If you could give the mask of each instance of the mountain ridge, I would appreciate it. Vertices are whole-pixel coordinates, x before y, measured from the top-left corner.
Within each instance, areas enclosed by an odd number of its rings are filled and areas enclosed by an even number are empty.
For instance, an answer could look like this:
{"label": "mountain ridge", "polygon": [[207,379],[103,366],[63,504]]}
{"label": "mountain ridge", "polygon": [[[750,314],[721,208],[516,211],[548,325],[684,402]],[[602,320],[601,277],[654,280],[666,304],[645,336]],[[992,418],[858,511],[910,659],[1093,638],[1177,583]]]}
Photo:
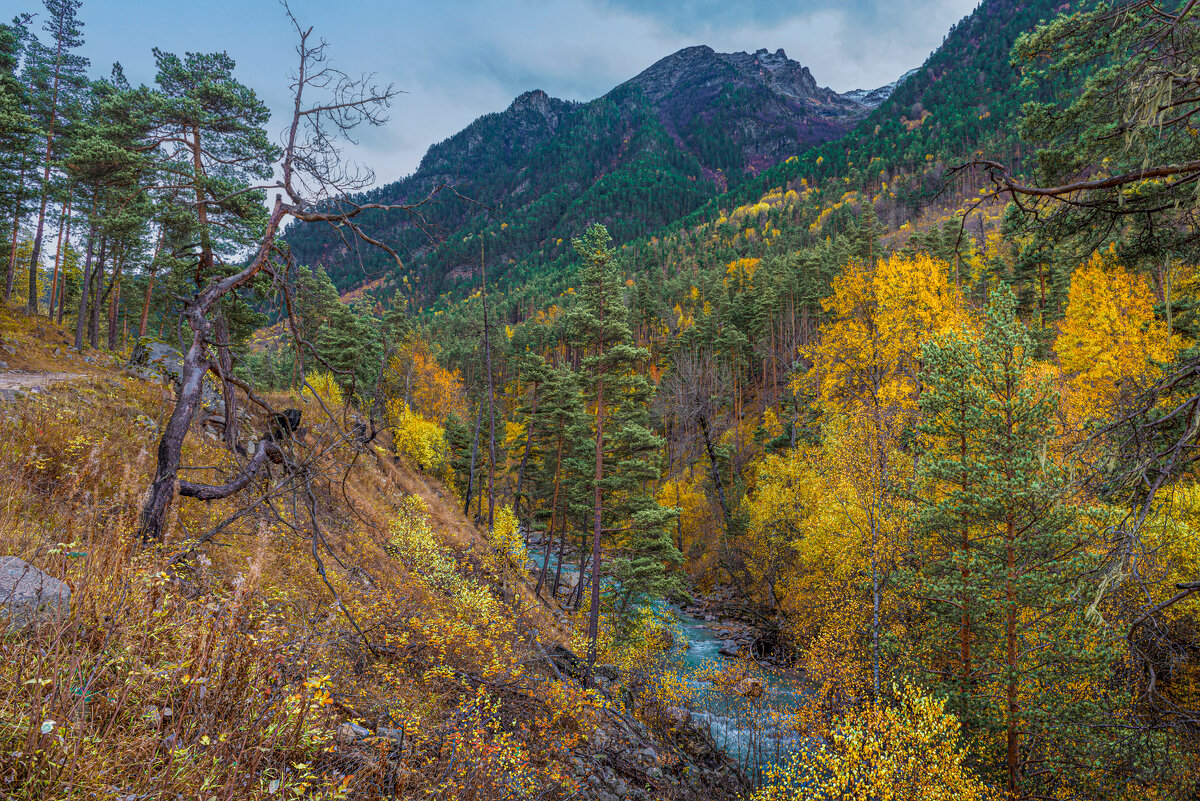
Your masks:
{"label": "mountain ridge", "polygon": [[[518,95],[504,110],[483,115],[457,133],[431,146],[412,175],[365,193],[361,198],[386,203],[414,203],[442,184],[455,186],[456,197],[440,196],[422,208],[422,221],[385,219],[382,215],[363,215],[363,226],[410,259],[405,275],[430,298],[470,273],[479,256],[477,244],[467,249],[463,240],[485,231],[500,265],[533,252],[553,259],[565,252],[579,224],[596,220],[608,224],[618,242],[646,235],[784,159],[846,134],[870,109],[817,83],[809,68],[788,58],[783,50],[719,53],[704,44],[677,50],[591,102],[561,100],[538,88]],[[318,233],[289,229],[286,236],[299,262],[324,266],[340,291],[375,280],[393,268],[378,254],[349,252],[335,232]]]}

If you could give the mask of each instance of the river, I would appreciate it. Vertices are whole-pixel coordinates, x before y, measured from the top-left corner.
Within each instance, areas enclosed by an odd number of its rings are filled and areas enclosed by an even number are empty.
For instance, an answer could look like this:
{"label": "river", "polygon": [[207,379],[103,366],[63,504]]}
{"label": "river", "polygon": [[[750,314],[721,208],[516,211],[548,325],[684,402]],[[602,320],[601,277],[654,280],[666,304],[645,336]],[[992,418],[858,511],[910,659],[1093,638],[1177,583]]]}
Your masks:
{"label": "river", "polygon": [[[802,676],[770,666],[726,657],[718,653],[726,642],[711,622],[700,620],[674,605],[661,601],[656,604],[659,611],[674,618],[673,628],[678,636],[677,655],[682,665],[691,696],[688,704],[694,720],[699,720],[708,726],[716,743],[741,764],[747,774],[756,778],[764,766],[786,757],[801,745],[789,722],[789,717],[805,703],[806,689]],[[739,675],[745,671],[762,682],[762,694],[754,698],[748,698],[705,679],[723,668]],[[531,545],[529,552],[540,570],[543,553]],[[575,571],[563,568],[564,583],[573,584],[576,579]],[[552,553],[546,581],[553,581],[556,559]]]}

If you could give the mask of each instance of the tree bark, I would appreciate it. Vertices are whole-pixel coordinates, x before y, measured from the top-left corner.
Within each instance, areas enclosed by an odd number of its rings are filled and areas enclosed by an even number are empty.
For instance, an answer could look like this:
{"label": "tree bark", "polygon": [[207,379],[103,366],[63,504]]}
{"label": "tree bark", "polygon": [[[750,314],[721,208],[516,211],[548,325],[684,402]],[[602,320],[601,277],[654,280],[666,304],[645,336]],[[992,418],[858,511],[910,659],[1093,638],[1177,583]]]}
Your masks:
{"label": "tree bark", "polygon": [[487,372],[487,380],[489,419],[489,456],[488,479],[488,530],[492,530],[494,526],[494,508],[495,504],[494,485],[494,475],[496,460],[495,430],[494,389],[494,378],[492,368],[490,348],[490,330],[487,300],[486,275],[486,269],[483,259],[483,247],[481,242],[481,260],[480,264],[481,282],[481,291],[484,319],[483,323],[485,352],[485,368]]}
{"label": "tree bark", "polygon": [[223,485],[209,485],[199,484],[184,480],[179,480],[179,495],[186,497],[191,497],[206,501],[226,498],[244,489],[255,476],[269,458],[274,461],[283,461],[283,452],[276,444],[267,440],[259,441],[255,455],[235,480]]}
{"label": "tree bark", "polygon": [[200,401],[203,378],[210,368],[206,344],[212,332],[212,325],[207,316],[220,299],[249,281],[266,265],[280,224],[288,209],[283,205],[282,198],[278,195],[261,240],[258,253],[247,267],[236,274],[212,283],[187,302],[185,313],[192,331],[192,341],[183,358],[180,395],[160,439],[155,476],[142,510],[140,532],[143,544],[163,540],[166,511],[174,495],[183,442]]}
{"label": "tree bark", "polygon": [[81,284],[81,294],[76,324],[74,346],[77,351],[83,351],[84,334],[87,318],[88,303],[91,280],[91,269],[94,251],[95,239],[95,222],[93,221],[90,227]]}
{"label": "tree bark", "polygon": [[471,501],[476,469],[476,463],[478,452],[478,444],[481,421],[482,403],[478,401],[475,423],[468,483],[464,505],[464,515],[469,517]]}
{"label": "tree bark", "polygon": [[597,657],[597,647],[600,594],[600,576],[602,537],[602,494],[601,483],[603,475],[604,454],[603,450],[604,402],[604,383],[605,373],[603,365],[604,345],[603,327],[604,317],[604,305],[602,301],[598,310],[600,333],[598,337],[597,358],[596,442],[594,486],[594,503],[591,580],[591,604],[588,621],[588,674],[587,679],[589,686],[594,685],[594,667]]}
{"label": "tree bark", "polygon": [[157,269],[157,259],[160,253],[165,235],[165,224],[160,227],[160,232],[150,264],[147,286],[145,291],[139,323],[138,334],[139,339],[144,338],[146,334],[148,316]]}
{"label": "tree bark", "polygon": [[210,370],[205,340],[211,329],[211,322],[192,304],[187,315],[193,332],[191,344],[184,356],[181,372],[181,390],[174,409],[164,429],[158,448],[156,473],[143,509],[141,528],[143,543],[162,540],[165,534],[163,530],[166,512],[175,492],[176,478],[180,462],[182,446],[201,398],[203,376]]}
{"label": "tree bark", "polygon": [[[552,495],[550,524],[545,543],[545,552],[542,567],[535,590],[535,594],[540,593],[547,573],[550,554],[553,549],[553,537],[557,515],[557,507],[559,484],[562,456],[562,435],[560,431],[558,442],[554,480],[554,487]],[[561,558],[558,565],[561,569]],[[518,479],[518,488],[521,483]],[[557,590],[557,580],[555,590]]]}
{"label": "tree bark", "polygon": [[110,351],[116,351],[119,326],[121,291],[121,270],[119,267],[114,275],[113,285],[110,291],[108,315],[107,346]]}
{"label": "tree bark", "polygon": [[59,233],[49,297],[48,316],[53,319],[57,308],[61,305],[59,286],[60,267],[65,237],[69,240],[70,218],[70,210],[73,198],[69,195],[67,202],[64,206],[59,229]]}
{"label": "tree bark", "polygon": [[88,330],[89,342],[93,348],[99,348],[99,328],[100,310],[104,300],[102,289],[104,281],[105,262],[108,257],[108,238],[102,238],[95,268],[92,273],[92,301],[90,307]]}
{"label": "tree bark", "polygon": [[46,136],[45,160],[39,209],[35,234],[29,268],[29,290],[27,308],[29,313],[36,314],[38,310],[37,291],[37,268],[40,256],[48,198],[52,163],[54,134],[57,117],[62,61],[63,34],[62,27],[66,17],[59,17],[59,35],[56,45],[54,76],[51,101],[49,123]]}
{"label": "tree bark", "polygon": [[235,387],[226,377],[232,376],[232,358],[229,343],[230,338],[227,320],[223,311],[218,311],[214,321],[217,357],[216,364],[221,381],[223,398],[225,406],[225,422],[223,428],[223,437],[227,447],[235,453],[238,448],[238,416],[237,397]]}

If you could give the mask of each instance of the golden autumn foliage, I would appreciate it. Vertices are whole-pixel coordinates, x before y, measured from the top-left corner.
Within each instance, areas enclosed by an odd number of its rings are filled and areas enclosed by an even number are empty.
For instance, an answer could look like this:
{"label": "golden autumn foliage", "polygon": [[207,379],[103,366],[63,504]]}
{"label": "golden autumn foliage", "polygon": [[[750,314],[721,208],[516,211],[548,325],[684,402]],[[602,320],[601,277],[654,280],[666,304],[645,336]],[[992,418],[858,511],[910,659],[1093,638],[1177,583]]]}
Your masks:
{"label": "golden autumn foliage", "polygon": [[967,766],[967,753],[960,740],[960,722],[945,710],[945,701],[923,695],[917,688],[907,686],[893,687],[894,703],[873,703],[850,711],[825,743],[781,766],[769,768],[766,784],[753,795],[752,801],[791,801],[802,798],[823,798],[855,801],[999,801],[1001,795],[983,783]]}
{"label": "golden autumn foliage", "polygon": [[401,400],[393,399],[386,403],[388,421],[392,428],[393,441],[397,452],[404,455],[416,466],[437,476],[447,478],[448,458],[448,448],[443,427],[413,410]]}
{"label": "golden autumn foliage", "polygon": [[679,514],[674,526],[674,538],[682,553],[690,559],[701,560],[705,554],[714,555],[720,522],[714,517],[714,510],[704,489],[705,479],[700,471],[690,476],[680,475],[663,481],[655,498],[661,506],[679,509]]}
{"label": "golden autumn foliage", "polygon": [[1165,323],[1155,317],[1153,293],[1148,278],[1131,273],[1115,261],[1115,257],[1110,253],[1094,253],[1086,265],[1080,266],[1072,275],[1066,310],[1055,349],[1067,386],[1063,404],[1076,422],[1102,417],[1120,398],[1153,380],[1159,374],[1157,363],[1169,361],[1181,346],[1179,338],[1170,336]]}
{"label": "golden autumn foliage", "polygon": [[301,393],[308,397],[319,397],[330,409],[341,409],[344,404],[344,397],[342,391],[333,374],[327,371],[317,371],[306,376],[307,385]]}
{"label": "golden autumn foliage", "polygon": [[495,510],[493,529],[491,535],[491,540],[498,556],[509,564],[519,569],[523,568],[529,558],[527,549],[517,516],[510,505],[503,505]]}
{"label": "golden autumn foliage", "polygon": [[895,255],[874,264],[851,263],[833,283],[831,296],[821,303],[831,322],[823,326],[820,344],[808,349],[820,399],[827,413],[836,410],[845,411],[865,402],[881,407],[915,408],[918,394],[921,347],[936,334],[964,325],[967,319],[946,266],[922,254],[911,258]]}
{"label": "golden autumn foliage", "polygon": [[462,380],[457,372],[438,365],[436,355],[427,342],[417,339],[411,339],[404,343],[390,362],[384,381],[385,391],[389,397],[405,399],[406,403],[425,418],[442,424],[450,414],[456,414],[462,420],[467,418],[467,402]]}

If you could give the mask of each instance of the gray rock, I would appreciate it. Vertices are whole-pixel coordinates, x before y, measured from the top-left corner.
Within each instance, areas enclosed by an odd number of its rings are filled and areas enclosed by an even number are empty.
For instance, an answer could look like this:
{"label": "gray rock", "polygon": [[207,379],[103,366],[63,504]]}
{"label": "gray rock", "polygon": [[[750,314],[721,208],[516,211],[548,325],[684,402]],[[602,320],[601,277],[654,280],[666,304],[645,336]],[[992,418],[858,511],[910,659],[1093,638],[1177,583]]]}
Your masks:
{"label": "gray rock", "polygon": [[38,618],[52,619],[69,611],[70,590],[67,585],[14,556],[0,557],[0,618],[7,618],[9,628],[22,628]]}
{"label": "gray rock", "polygon": [[379,726],[376,730],[377,737],[391,740],[398,744],[403,744],[405,737],[402,730]]}
{"label": "gray rock", "polygon": [[371,735],[370,730],[360,725],[349,722],[345,722],[338,728],[337,733],[338,738],[344,741],[351,741],[365,738]]}
{"label": "gray rock", "polygon": [[[182,384],[183,355],[177,350],[162,343],[153,343],[139,342],[134,349],[127,369],[131,373],[146,380],[168,380],[178,391]],[[216,414],[225,415],[224,403],[221,394],[206,377],[201,389],[201,399],[202,407]]]}
{"label": "gray rock", "polygon": [[722,656],[735,658],[739,656],[739,647],[737,642],[733,640],[726,640],[718,651],[718,654]]}

